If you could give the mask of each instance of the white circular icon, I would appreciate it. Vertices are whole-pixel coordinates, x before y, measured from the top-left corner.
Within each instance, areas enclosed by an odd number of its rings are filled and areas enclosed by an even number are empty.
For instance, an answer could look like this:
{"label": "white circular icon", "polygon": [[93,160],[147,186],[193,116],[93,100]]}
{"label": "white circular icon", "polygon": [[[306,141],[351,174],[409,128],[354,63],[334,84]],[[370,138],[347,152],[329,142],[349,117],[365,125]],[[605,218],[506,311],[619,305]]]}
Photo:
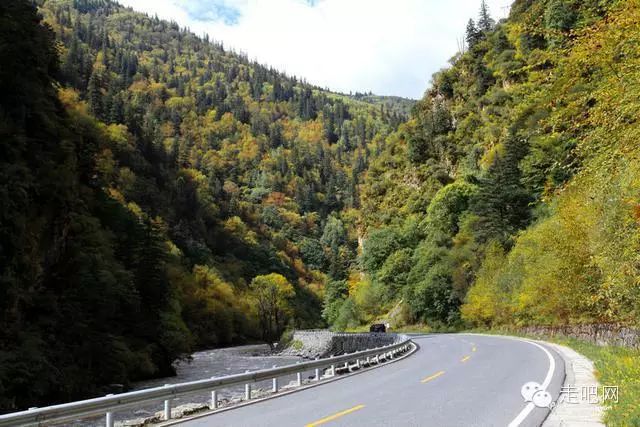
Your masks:
{"label": "white circular icon", "polygon": [[552,402],[552,397],[549,392],[542,390],[540,390],[533,394],[532,400],[535,406],[542,408],[549,408]]}
{"label": "white circular icon", "polygon": [[542,389],[541,385],[536,382],[529,382],[525,384],[524,384],[521,389],[521,394],[525,401],[526,402],[531,402],[535,393],[536,393]]}

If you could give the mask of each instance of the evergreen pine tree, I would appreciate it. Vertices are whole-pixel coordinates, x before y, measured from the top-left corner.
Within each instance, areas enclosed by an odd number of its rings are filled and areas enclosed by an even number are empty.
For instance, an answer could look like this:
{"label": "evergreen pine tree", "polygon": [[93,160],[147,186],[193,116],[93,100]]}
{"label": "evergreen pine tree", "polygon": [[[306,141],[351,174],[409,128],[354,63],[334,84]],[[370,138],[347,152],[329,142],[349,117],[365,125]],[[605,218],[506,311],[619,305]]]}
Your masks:
{"label": "evergreen pine tree", "polygon": [[89,79],[87,90],[87,96],[91,112],[98,118],[101,119],[103,118],[103,97],[100,86],[99,78],[94,71]]}
{"label": "evergreen pine tree", "polygon": [[480,39],[480,34],[478,29],[473,19],[469,19],[466,30],[466,42],[469,49],[472,49],[477,43]]}
{"label": "evergreen pine tree", "polygon": [[495,25],[495,21],[491,18],[489,10],[485,0],[482,0],[481,3],[478,24],[478,29],[483,32],[487,32],[492,31]]}
{"label": "evergreen pine tree", "polygon": [[510,237],[519,230],[527,226],[531,218],[530,204],[531,199],[521,180],[521,172],[519,166],[520,160],[526,155],[527,147],[525,142],[511,137],[505,142],[504,153],[496,156],[485,177],[480,180],[478,193],[471,203],[472,210],[479,218],[479,225],[476,232],[480,241],[484,242],[495,239],[506,245]]}

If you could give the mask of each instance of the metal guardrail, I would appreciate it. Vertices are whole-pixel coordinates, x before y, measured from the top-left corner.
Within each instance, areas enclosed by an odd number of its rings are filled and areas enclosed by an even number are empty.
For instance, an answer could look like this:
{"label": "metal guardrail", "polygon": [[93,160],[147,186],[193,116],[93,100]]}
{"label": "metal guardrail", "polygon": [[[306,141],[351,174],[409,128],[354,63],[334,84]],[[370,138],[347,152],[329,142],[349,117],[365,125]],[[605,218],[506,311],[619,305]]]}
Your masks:
{"label": "metal guardrail", "polygon": [[[278,378],[286,375],[297,374],[297,386],[302,385],[301,373],[315,369],[315,381],[320,381],[320,369],[330,367],[331,376],[335,376],[342,363],[346,369],[360,368],[362,364],[379,364],[382,359],[389,360],[411,349],[412,343],[409,337],[404,336],[402,341],[394,344],[353,353],[278,367],[239,374],[169,385],[96,398],[6,414],[0,416],[0,427],[46,425],[104,415],[106,427],[113,427],[114,421],[113,414],[121,410],[152,402],[164,401],[164,420],[171,419],[172,399],[209,390],[212,397],[210,408],[214,409],[218,407],[217,390],[245,384],[245,400],[251,399],[251,383],[272,379],[274,393],[278,392]],[[348,365],[353,361],[355,365]]]}

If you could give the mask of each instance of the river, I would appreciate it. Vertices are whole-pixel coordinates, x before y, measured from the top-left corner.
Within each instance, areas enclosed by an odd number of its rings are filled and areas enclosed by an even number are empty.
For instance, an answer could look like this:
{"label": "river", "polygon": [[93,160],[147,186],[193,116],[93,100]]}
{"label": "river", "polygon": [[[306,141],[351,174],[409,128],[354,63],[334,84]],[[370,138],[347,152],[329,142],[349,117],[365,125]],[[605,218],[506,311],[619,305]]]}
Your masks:
{"label": "river", "polygon": [[[269,349],[267,345],[249,345],[201,351],[192,354],[190,360],[179,361],[175,364],[177,375],[172,377],[161,378],[133,384],[133,390],[138,390],[160,386],[234,374],[277,366],[292,364],[302,360],[301,358],[286,356],[276,356],[269,354]],[[128,420],[150,416],[163,409],[163,403],[159,402],[155,404],[146,405],[139,408],[126,410],[114,414],[116,421]],[[204,403],[210,401],[211,396],[208,392],[175,399],[173,401],[174,407],[187,403]],[[230,399],[239,397],[244,395],[244,386],[233,388],[218,391],[219,399]],[[104,418],[76,422],[71,424],[78,426],[104,426]],[[272,382],[258,383],[254,387],[269,388]],[[282,385],[294,378],[284,378]]]}

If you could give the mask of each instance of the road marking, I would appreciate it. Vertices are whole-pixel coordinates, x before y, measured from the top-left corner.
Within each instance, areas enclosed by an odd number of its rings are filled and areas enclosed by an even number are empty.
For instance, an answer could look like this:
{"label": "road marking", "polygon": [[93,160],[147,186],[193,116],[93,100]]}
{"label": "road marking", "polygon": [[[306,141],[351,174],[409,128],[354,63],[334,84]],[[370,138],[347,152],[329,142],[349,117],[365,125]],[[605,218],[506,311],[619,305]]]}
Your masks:
{"label": "road marking", "polygon": [[435,379],[441,376],[446,372],[444,371],[440,371],[435,374],[425,378],[422,381],[421,379],[421,383],[425,383]]}
{"label": "road marking", "polygon": [[[549,369],[545,378],[541,386],[543,390],[546,390],[550,383],[552,379],[555,369],[555,360],[551,353],[544,347],[534,342],[528,340],[520,339],[520,341],[526,342],[539,348],[543,350],[546,354],[549,360]],[[525,407],[507,427],[518,427],[533,410],[536,406],[532,403],[528,403]]]}
{"label": "road marking", "polygon": [[475,346],[472,348],[472,352],[476,352],[477,348]]}
{"label": "road marking", "polygon": [[472,357],[470,356],[466,356],[460,360],[463,363],[467,361]]}
{"label": "road marking", "polygon": [[334,420],[338,418],[364,408],[366,405],[358,405],[351,408],[335,414],[329,416],[308,424],[304,427],[315,427],[326,423]]}

